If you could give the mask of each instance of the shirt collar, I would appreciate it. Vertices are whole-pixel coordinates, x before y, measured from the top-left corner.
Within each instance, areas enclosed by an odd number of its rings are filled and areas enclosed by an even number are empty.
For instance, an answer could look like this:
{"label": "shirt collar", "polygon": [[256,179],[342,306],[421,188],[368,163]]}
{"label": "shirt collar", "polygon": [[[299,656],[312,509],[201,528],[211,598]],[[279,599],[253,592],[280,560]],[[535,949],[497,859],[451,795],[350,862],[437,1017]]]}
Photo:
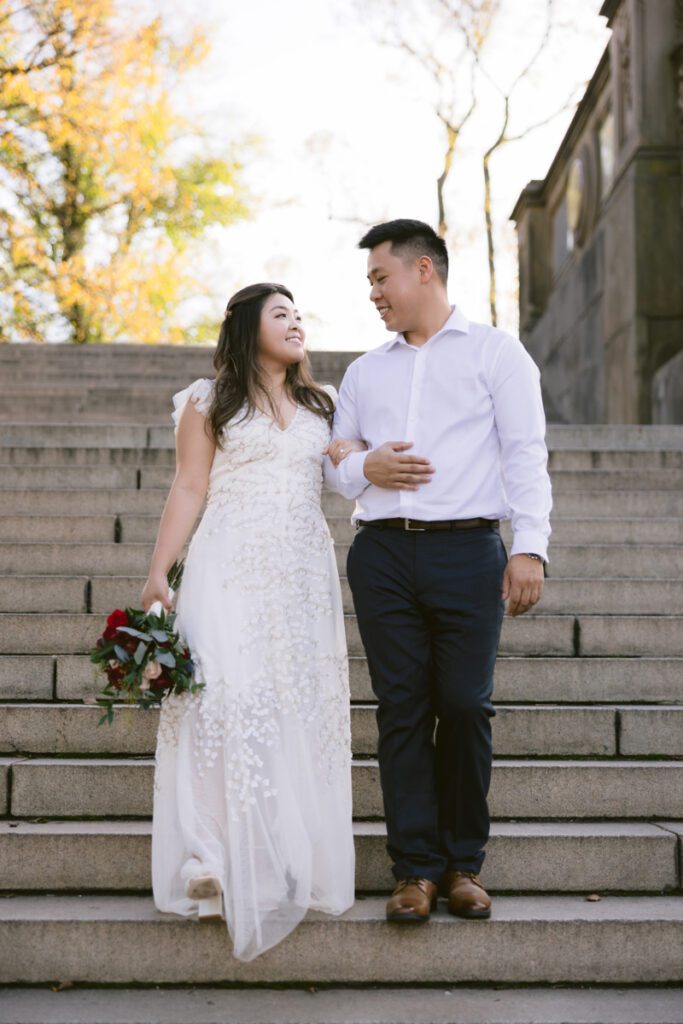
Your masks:
{"label": "shirt collar", "polygon": [[[452,331],[465,334],[469,333],[469,322],[460,309],[456,305],[451,305],[451,315],[440,330],[428,340],[431,341],[443,334],[447,332]],[[390,341],[388,345],[389,350],[397,343],[407,345],[412,348],[416,347],[408,344],[403,333],[397,333]]]}

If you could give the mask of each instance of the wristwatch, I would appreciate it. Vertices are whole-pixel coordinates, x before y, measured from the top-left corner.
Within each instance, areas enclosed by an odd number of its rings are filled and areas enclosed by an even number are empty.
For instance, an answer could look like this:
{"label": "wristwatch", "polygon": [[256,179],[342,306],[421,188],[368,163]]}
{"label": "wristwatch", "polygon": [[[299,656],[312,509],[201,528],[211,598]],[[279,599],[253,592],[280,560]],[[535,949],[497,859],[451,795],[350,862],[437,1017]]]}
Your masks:
{"label": "wristwatch", "polygon": [[548,577],[547,563],[545,559],[541,556],[535,553],[531,553],[527,552],[525,555],[530,558],[541,563],[543,567],[543,571],[544,579]]}

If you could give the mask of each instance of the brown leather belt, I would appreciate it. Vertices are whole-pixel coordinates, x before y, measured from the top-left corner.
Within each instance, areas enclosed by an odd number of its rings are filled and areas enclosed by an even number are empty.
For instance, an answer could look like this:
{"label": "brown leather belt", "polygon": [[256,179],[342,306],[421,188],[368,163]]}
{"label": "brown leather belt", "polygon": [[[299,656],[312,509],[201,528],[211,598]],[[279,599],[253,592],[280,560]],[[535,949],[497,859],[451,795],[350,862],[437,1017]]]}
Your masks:
{"label": "brown leather belt", "polygon": [[356,527],[365,526],[384,528],[384,527],[401,529],[411,532],[418,532],[434,530],[447,531],[464,530],[485,527],[492,529],[499,528],[500,520],[478,517],[476,518],[442,521],[425,521],[407,518],[394,518],[380,519],[369,521],[357,520]]}

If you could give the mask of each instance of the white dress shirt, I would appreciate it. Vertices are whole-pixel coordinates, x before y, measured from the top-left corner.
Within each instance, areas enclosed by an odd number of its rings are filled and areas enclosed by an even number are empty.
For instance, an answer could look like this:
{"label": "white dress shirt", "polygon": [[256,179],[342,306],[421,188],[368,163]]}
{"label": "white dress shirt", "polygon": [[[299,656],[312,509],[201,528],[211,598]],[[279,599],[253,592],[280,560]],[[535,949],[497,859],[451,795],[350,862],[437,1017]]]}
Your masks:
{"label": "white dress shirt", "polygon": [[370,483],[362,471],[367,452],[351,452],[336,469],[328,456],[324,460],[324,476],[327,487],[357,501],[352,520],[403,517],[426,520],[442,520],[481,517],[512,520],[513,542],[510,554],[533,552],[547,559],[552,500],[545,441],[545,421],[538,368],[519,340],[489,325],[470,322],[455,306],[445,325],[421,347],[409,344],[401,334],[350,363],[339,390],[332,438],[363,439],[373,450],[386,442],[413,441],[406,454],[427,457],[436,469],[431,481],[412,491],[382,488]]}

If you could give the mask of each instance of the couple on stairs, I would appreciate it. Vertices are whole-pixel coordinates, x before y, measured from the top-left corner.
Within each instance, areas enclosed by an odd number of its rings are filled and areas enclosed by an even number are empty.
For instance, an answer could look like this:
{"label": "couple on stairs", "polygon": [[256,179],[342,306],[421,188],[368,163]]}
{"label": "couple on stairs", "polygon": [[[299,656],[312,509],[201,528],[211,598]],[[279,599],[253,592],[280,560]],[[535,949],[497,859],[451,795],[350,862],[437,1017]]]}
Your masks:
{"label": "couple on stairs", "polygon": [[[490,917],[491,900],[478,879],[488,835],[493,671],[505,607],[512,616],[527,612],[542,596],[551,500],[539,370],[518,340],[490,326],[468,322],[447,297],[448,254],[444,242],[422,221],[397,220],[371,228],[358,245],[367,251],[371,300],[393,338],[351,363],[338,394],[314,382],[307,367],[303,327],[290,292],[278,284],[253,285],[235,294],[228,304],[214,359],[216,380],[198,380],[175,396],[177,471],[162,517],[142,602],[146,611],[156,599],[170,607],[165,574],[183,548],[206,497],[205,511],[190,544],[177,603],[177,625],[191,649],[201,692],[164,698],[156,749],[152,854],[153,892],[157,909],[188,916],[225,918],[236,958],[250,960],[283,939],[311,908],[339,915],[353,903],[354,888],[348,664],[341,592],[332,539],[320,505],[322,483],[356,502],[347,574],[378,707],[379,759],[389,851],[397,884],[386,908],[391,922],[425,922],[442,891],[451,913],[468,918]],[[512,519],[513,541],[509,559],[498,528],[501,518]]]}

